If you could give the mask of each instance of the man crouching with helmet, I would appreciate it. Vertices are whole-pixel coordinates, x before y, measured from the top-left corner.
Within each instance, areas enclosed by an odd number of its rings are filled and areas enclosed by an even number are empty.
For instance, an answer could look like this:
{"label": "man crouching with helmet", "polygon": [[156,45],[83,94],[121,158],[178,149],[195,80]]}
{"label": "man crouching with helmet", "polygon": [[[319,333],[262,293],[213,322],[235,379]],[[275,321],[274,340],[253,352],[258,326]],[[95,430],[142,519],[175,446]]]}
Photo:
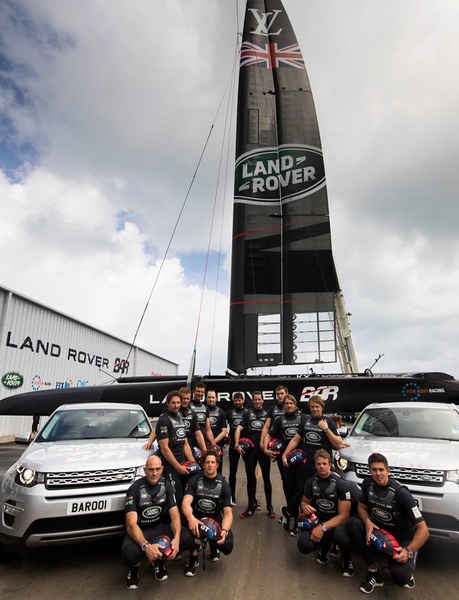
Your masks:
{"label": "man crouching with helmet", "polygon": [[[208,450],[202,456],[202,472],[190,478],[185,490],[182,506],[182,512],[188,521],[189,529],[194,538],[203,538],[209,540],[209,560],[214,562],[219,560],[220,552],[227,555],[233,551],[233,534],[231,530],[233,519],[231,500],[231,489],[225,478],[217,472],[220,458],[215,450]],[[198,553],[194,550],[186,567],[185,574],[189,576],[194,576],[198,562]]]}

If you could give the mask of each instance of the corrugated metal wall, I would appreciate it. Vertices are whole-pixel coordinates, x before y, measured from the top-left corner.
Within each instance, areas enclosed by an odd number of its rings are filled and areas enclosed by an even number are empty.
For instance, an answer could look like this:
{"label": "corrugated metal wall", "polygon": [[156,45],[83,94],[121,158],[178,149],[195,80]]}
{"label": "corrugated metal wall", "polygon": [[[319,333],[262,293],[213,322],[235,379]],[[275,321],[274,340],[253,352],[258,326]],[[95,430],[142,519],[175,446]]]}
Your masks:
{"label": "corrugated metal wall", "polygon": [[[177,364],[135,347],[129,356],[129,365],[125,360],[130,350],[130,344],[0,286],[0,399],[13,394],[51,388],[97,385],[109,382],[122,375],[149,375],[156,373],[168,375],[177,373]],[[0,438],[17,432],[31,430],[31,417],[0,417]]]}

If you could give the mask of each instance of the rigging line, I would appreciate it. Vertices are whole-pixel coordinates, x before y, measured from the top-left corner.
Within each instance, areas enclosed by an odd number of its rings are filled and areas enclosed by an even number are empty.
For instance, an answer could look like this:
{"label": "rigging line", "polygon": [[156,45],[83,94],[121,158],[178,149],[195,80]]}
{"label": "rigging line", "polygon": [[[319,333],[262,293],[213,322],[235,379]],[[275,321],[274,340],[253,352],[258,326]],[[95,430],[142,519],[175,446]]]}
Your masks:
{"label": "rigging line", "polygon": [[147,301],[140,319],[126,359],[128,361],[134,347],[137,337],[139,331],[158,281],[166,260],[179,223],[185,207],[193,185],[204,155],[212,133],[214,127],[214,123],[212,123],[207,137],[189,186],[180,210],[166,249]]}
{"label": "rigging line", "polygon": [[[223,186],[223,191],[222,212],[220,226],[220,234],[215,291],[216,291],[214,305],[209,358],[209,376],[211,373],[211,369],[213,354],[215,326],[217,307],[217,295],[219,284],[222,249],[223,231],[226,201],[225,203],[228,179],[229,165],[229,152],[233,120],[234,102],[234,96],[236,85],[236,66],[239,53],[239,45],[237,41],[235,49],[235,55],[233,63],[233,68],[231,76],[231,82],[229,91],[226,117],[224,129],[225,135],[228,131],[227,142],[225,145],[225,136],[222,142],[222,153],[226,149],[226,159],[225,176]],[[228,128],[229,121],[229,130]]]}

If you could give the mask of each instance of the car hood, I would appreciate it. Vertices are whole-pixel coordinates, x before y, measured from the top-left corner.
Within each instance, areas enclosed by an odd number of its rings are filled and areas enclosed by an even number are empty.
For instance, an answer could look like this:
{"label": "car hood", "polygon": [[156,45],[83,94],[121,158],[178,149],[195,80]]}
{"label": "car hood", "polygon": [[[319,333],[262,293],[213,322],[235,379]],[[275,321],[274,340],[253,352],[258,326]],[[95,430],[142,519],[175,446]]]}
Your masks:
{"label": "car hood", "polygon": [[420,468],[439,469],[439,465],[442,470],[458,470],[459,443],[454,441],[421,439],[422,438],[382,438],[351,435],[345,440],[351,447],[339,450],[340,456],[357,463],[366,463],[370,453],[377,452],[383,454],[387,459],[390,466]]}
{"label": "car hood", "polygon": [[83,440],[76,442],[35,442],[29,446],[19,460],[20,463],[29,468],[42,472],[46,472],[58,470],[72,471],[85,470],[96,470],[110,468],[124,468],[142,466],[151,452],[142,449],[145,439],[132,439],[128,440],[112,439],[104,440]]}

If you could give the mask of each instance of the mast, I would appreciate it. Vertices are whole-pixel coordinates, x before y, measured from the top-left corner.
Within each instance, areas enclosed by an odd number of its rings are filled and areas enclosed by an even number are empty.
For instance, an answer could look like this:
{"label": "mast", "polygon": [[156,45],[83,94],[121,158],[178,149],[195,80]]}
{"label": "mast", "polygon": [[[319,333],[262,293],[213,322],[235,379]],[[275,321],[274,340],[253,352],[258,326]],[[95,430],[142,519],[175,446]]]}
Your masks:
{"label": "mast", "polygon": [[311,90],[301,51],[286,13],[280,0],[248,0],[240,56],[234,206],[228,368],[239,374],[252,367],[324,362],[337,362],[336,348],[335,295],[340,288],[332,254],[326,180],[318,124]]}

